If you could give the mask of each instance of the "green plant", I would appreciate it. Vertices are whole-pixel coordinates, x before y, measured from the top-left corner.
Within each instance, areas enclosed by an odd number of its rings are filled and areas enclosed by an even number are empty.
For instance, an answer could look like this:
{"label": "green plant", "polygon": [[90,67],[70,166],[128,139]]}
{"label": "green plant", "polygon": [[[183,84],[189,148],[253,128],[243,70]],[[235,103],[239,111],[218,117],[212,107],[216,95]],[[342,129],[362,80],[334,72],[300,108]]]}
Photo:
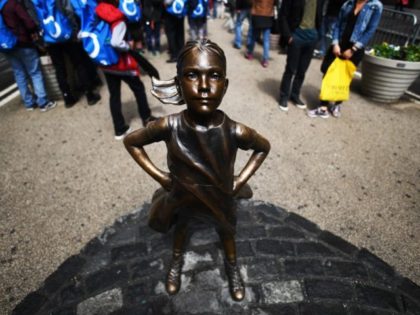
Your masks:
{"label": "green plant", "polygon": [[387,43],[384,43],[373,46],[373,55],[389,59],[403,60],[404,61],[420,62],[420,45],[408,45],[403,47],[391,45]]}

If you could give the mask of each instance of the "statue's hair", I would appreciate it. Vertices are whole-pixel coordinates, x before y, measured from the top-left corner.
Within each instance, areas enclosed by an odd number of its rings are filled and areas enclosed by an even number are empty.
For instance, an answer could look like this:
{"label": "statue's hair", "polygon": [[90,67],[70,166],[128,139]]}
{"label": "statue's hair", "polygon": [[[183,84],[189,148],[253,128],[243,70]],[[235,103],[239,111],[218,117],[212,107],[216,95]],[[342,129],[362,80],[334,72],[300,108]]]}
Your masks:
{"label": "statue's hair", "polygon": [[[177,83],[177,77],[170,80],[159,80],[155,78],[152,78],[152,88],[151,93],[164,104],[168,104],[179,105],[186,104],[179,90],[179,87]],[[177,63],[177,71],[178,77],[181,73],[182,69],[184,60],[190,51],[197,49],[201,52],[210,52],[218,56],[226,73],[226,58],[223,50],[215,43],[207,39],[203,39],[201,40],[191,41],[187,42],[180,52],[178,56]]]}
{"label": "statue's hair", "polygon": [[181,72],[184,60],[188,53],[197,48],[200,52],[209,52],[213,53],[218,56],[222,63],[226,73],[226,57],[223,50],[215,43],[207,39],[200,39],[202,40],[188,41],[183,47],[178,55],[177,60],[177,74],[179,75]]}

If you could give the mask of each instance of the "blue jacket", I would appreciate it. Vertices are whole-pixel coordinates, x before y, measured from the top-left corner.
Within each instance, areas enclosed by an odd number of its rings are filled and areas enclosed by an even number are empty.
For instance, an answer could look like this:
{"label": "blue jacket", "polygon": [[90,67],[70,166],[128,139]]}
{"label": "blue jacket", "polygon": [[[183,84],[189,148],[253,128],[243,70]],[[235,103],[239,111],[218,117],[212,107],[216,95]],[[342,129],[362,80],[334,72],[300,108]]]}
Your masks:
{"label": "blue jacket", "polygon": [[[358,49],[365,47],[375,32],[380,20],[383,8],[382,3],[378,0],[368,0],[360,12],[354,27],[350,40]],[[337,23],[333,32],[333,38],[332,45],[338,44],[346,26],[347,19],[350,13],[352,13],[356,0],[348,0],[343,5],[340,10]]]}

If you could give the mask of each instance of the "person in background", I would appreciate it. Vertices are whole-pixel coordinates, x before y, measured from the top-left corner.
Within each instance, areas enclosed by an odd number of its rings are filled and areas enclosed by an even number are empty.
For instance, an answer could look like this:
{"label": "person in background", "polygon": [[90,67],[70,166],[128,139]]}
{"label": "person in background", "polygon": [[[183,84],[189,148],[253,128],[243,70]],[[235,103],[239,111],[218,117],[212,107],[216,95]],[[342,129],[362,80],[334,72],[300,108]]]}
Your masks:
{"label": "person in background", "polygon": [[318,40],[318,35],[322,21],[322,13],[324,0],[312,0],[308,1],[302,0],[283,0],[279,18],[281,35],[288,43],[286,64],[280,87],[279,108],[283,111],[288,111],[288,102],[289,98],[298,108],[305,109],[306,105],[300,98],[300,91],[303,84],[306,72],[310,64],[315,46]]}
{"label": "person in background", "polygon": [[[236,11],[235,34],[233,47],[237,49],[241,49],[242,45],[242,27],[244,20],[247,20],[250,27],[251,23],[251,14],[252,0],[236,0]],[[252,33],[251,29],[249,26],[246,44],[248,47],[251,41]]]}
{"label": "person in background", "polygon": [[[378,0],[348,0],[342,7],[339,13],[338,20],[333,32],[333,38],[332,45],[329,49],[325,57],[321,66],[321,70],[325,75],[335,58],[348,59],[357,67],[363,58],[364,54],[364,49],[375,32],[380,20],[383,8],[382,3]],[[335,118],[341,117],[341,102],[330,102],[327,100],[322,100],[317,108],[308,111],[308,116],[312,118],[316,117],[327,118],[329,117],[328,109]]]}
{"label": "person in background", "polygon": [[409,3],[409,0],[396,0],[395,3],[395,5],[394,9],[397,10],[404,11],[404,7],[407,7]]}
{"label": "person in background", "polygon": [[323,58],[325,55],[327,47],[330,45],[332,38],[332,33],[334,29],[338,16],[341,7],[346,0],[327,0],[326,3],[325,14],[323,15],[323,19],[320,32],[320,39],[318,44],[319,46],[319,50],[315,49],[314,56],[318,58]]}
{"label": "person in background", "polygon": [[252,4],[251,13],[251,21],[252,19],[251,28],[252,36],[250,41],[247,47],[247,51],[245,55],[245,59],[252,60],[253,58],[253,52],[255,45],[255,43],[262,32],[263,40],[263,57],[261,61],[261,65],[265,68],[268,67],[269,61],[270,37],[271,29],[273,24],[274,10],[275,0],[253,0]]}
{"label": "person in background", "polygon": [[[16,0],[0,0],[1,13],[5,24],[17,39],[16,46],[9,50],[2,52],[11,65],[14,73],[15,79],[23,101],[26,110],[31,111],[38,106],[41,112],[48,111],[56,106],[56,102],[49,100],[46,91],[42,74],[40,60],[34,41],[39,40],[38,30],[37,26],[26,11],[24,7]],[[33,94],[29,86],[32,85]]]}
{"label": "person in background", "polygon": [[[169,53],[170,57],[167,61],[167,63],[176,63],[177,57],[185,42],[184,27],[184,19],[186,11],[184,7],[186,0],[164,0],[165,11],[164,12],[164,22],[165,32],[167,37]],[[179,7],[177,12],[173,12],[173,7]],[[181,9],[181,5],[183,6]]]}
{"label": "person in background", "polygon": [[130,126],[126,124],[122,114],[121,103],[121,82],[124,81],[133,92],[136,99],[139,113],[144,126],[151,121],[156,119],[151,114],[146,95],[144,86],[139,77],[139,71],[137,61],[127,52],[131,48],[125,38],[127,30],[124,15],[118,9],[118,0],[101,0],[95,10],[99,18],[110,24],[112,33],[110,45],[119,51],[119,58],[118,63],[114,65],[101,67],[105,75],[110,97],[110,108],[114,126],[116,140],[122,140],[131,130]]}
{"label": "person in background", "polygon": [[188,18],[189,30],[190,40],[194,41],[195,40],[203,40],[206,36],[207,12],[208,5],[207,0],[189,0],[188,5]]}
{"label": "person in background", "polygon": [[160,36],[162,17],[163,11],[164,9],[163,4],[163,0],[143,0],[143,8],[144,24],[146,35],[146,43],[148,51],[154,56],[159,55],[161,47],[160,44]]}

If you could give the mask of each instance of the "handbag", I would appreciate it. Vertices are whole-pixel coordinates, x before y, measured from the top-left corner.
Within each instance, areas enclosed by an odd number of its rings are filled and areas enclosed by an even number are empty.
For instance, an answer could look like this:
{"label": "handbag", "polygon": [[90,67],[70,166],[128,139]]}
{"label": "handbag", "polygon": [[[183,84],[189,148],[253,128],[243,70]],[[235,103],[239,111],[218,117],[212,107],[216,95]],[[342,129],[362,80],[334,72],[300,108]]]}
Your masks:
{"label": "handbag", "polygon": [[345,101],[349,99],[350,89],[350,84],[352,80],[356,67],[350,60],[346,60],[336,57],[335,59],[328,69],[322,81],[320,95],[320,100],[325,101]]}

